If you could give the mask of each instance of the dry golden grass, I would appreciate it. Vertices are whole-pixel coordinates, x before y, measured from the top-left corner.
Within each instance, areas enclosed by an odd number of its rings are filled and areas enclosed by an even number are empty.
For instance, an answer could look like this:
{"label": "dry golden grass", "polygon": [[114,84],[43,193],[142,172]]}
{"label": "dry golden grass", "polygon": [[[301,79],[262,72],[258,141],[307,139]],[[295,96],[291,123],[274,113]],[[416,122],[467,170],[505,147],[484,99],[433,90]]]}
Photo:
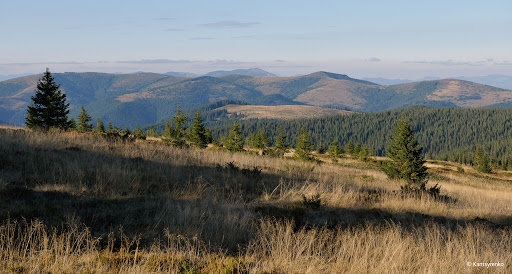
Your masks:
{"label": "dry golden grass", "polygon": [[[440,184],[443,198],[403,196],[400,191],[401,182],[390,180],[373,164],[345,158],[336,163],[314,163],[239,153],[235,154],[215,149],[201,150],[174,147],[164,142],[127,142],[107,139],[98,135],[69,132],[47,134],[16,129],[2,128],[0,135],[0,268],[7,272],[138,272],[271,273],[461,273],[512,272],[512,260],[512,186],[510,182],[485,176],[472,171],[461,174],[442,165],[431,169],[434,173],[428,185]],[[503,266],[477,267],[473,263],[504,263]]]}

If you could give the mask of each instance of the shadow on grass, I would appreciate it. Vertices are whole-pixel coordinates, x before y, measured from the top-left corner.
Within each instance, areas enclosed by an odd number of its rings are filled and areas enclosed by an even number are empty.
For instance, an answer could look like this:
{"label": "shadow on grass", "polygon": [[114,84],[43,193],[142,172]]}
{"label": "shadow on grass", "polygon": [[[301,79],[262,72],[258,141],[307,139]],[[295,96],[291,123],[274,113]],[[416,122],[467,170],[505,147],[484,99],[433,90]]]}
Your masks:
{"label": "shadow on grass", "polygon": [[293,220],[295,225],[295,229],[323,227],[332,228],[341,227],[345,228],[372,225],[385,225],[393,223],[401,227],[405,230],[409,230],[432,223],[443,226],[448,229],[454,231],[459,227],[478,224],[494,229],[512,229],[512,218],[505,218],[496,223],[484,218],[477,218],[468,220],[452,218],[444,216],[429,215],[416,212],[393,212],[389,210],[377,208],[349,208],[322,206],[316,209],[309,208],[303,204],[297,203],[281,206],[264,205],[254,209],[260,216],[280,220]]}
{"label": "shadow on grass", "polygon": [[[164,157],[147,160],[141,157],[127,157],[115,154],[111,150],[124,149],[115,145],[104,150],[92,151],[86,150],[72,143],[51,148],[33,145],[22,139],[0,147],[0,166],[0,221],[10,220],[15,221],[38,219],[48,226],[61,227],[67,223],[76,222],[83,224],[89,228],[93,236],[104,236],[121,228],[128,237],[141,237],[142,243],[149,245],[166,231],[189,237],[198,237],[213,246],[235,251],[239,245],[244,245],[250,238],[249,234],[256,215],[249,209],[245,207],[245,203],[261,196],[266,189],[274,189],[279,183],[280,176],[262,173],[258,168],[239,168],[232,162],[225,165],[201,165],[200,161],[188,163],[166,161]],[[105,174],[109,170],[116,174]]]}

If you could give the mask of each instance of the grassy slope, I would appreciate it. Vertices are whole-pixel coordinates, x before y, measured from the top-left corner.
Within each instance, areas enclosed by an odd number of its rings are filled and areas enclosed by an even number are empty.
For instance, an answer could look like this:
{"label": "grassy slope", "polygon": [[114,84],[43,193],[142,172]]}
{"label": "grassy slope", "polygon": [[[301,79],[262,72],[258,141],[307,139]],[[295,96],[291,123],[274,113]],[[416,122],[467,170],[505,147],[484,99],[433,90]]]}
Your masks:
{"label": "grassy slope", "polygon": [[243,114],[243,119],[287,119],[310,118],[327,116],[338,115],[344,115],[354,113],[349,111],[334,109],[310,106],[292,105],[270,106],[241,105],[240,105],[231,104],[217,109],[215,110],[221,110],[225,109],[229,113]]}
{"label": "grassy slope", "polygon": [[[0,267],[12,271],[70,271],[125,272],[180,271],[195,270],[209,272],[233,270],[292,272],[352,272],[468,272],[467,262],[511,262],[512,186],[508,181],[482,176],[467,166],[465,175],[455,172],[452,164],[442,162],[430,163],[434,174],[429,184],[439,183],[445,199],[403,197],[398,194],[400,182],[388,180],[385,175],[372,165],[344,157],[338,164],[325,163],[319,164],[213,150],[180,149],[160,142],[135,142],[109,141],[93,134],[62,133],[49,135],[17,129],[0,129],[0,215],[3,223],[0,227]],[[512,271],[511,265],[506,263],[505,267],[479,268],[479,271]],[[315,195],[319,195],[321,206],[315,207]]]}

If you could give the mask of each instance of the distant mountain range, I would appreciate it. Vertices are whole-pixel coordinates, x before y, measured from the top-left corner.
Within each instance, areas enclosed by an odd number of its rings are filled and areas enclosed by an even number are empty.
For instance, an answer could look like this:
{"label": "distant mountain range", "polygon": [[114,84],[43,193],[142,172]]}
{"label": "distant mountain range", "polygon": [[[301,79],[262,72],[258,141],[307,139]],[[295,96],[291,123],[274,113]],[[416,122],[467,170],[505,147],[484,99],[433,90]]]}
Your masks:
{"label": "distant mountain range", "polygon": [[[452,78],[455,79],[469,81],[481,84],[493,86],[505,89],[512,90],[512,76],[508,76],[504,75],[494,74],[494,75],[471,77],[457,76]],[[378,77],[380,78],[362,78],[362,79],[382,85],[394,85],[421,81],[430,80],[439,80],[442,78],[434,77],[426,77],[418,80],[398,79],[389,79]]]}
{"label": "distant mountain range", "polygon": [[257,68],[253,68],[251,69],[239,69],[228,71],[218,70],[220,71],[215,71],[204,74],[199,74],[184,72],[168,72],[163,75],[165,75],[179,77],[197,77],[204,76],[219,77],[226,76],[234,74],[238,75],[257,76],[277,76],[264,70]]}
{"label": "distant mountain range", "polygon": [[[115,125],[124,126],[147,125],[172,116],[178,103],[184,110],[221,100],[239,100],[255,105],[305,105],[321,107],[333,107],[365,112],[394,109],[406,106],[420,104],[432,106],[481,107],[486,106],[512,106],[512,91],[462,80],[450,79],[424,81],[394,85],[380,85],[370,81],[355,79],[342,74],[319,72],[296,77],[256,76],[233,74],[222,76],[179,77],[153,73],[115,74],[92,73],[54,73],[55,80],[67,94],[72,116],[76,117],[82,104],[94,119],[99,118],[105,122],[111,121]],[[26,114],[26,109],[34,92],[36,83],[41,75],[32,75],[0,82],[0,120],[15,124],[23,124]],[[245,70],[246,73],[262,73],[262,70]],[[216,72],[211,75],[222,75],[230,72]]]}

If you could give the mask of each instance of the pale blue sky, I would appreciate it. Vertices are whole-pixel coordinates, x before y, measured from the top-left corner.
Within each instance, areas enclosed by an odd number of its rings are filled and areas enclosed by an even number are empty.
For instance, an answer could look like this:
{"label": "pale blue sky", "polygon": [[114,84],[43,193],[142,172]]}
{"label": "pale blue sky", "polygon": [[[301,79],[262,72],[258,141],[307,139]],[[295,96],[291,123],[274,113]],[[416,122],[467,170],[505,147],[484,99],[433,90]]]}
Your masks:
{"label": "pale blue sky", "polygon": [[472,76],[494,74],[512,75],[512,15],[512,1],[489,0],[483,1],[411,1],[375,1],[371,0],[349,1],[240,1],[171,1],[149,0],[142,1],[92,0],[87,1],[55,0],[39,1],[26,0],[22,1],[4,1],[0,5],[0,75],[42,72],[48,66],[53,72],[74,71],[130,72],[141,71],[163,72],[182,71],[201,73],[214,70],[258,67],[280,75],[294,75],[323,70],[359,77],[418,78],[426,76]]}

